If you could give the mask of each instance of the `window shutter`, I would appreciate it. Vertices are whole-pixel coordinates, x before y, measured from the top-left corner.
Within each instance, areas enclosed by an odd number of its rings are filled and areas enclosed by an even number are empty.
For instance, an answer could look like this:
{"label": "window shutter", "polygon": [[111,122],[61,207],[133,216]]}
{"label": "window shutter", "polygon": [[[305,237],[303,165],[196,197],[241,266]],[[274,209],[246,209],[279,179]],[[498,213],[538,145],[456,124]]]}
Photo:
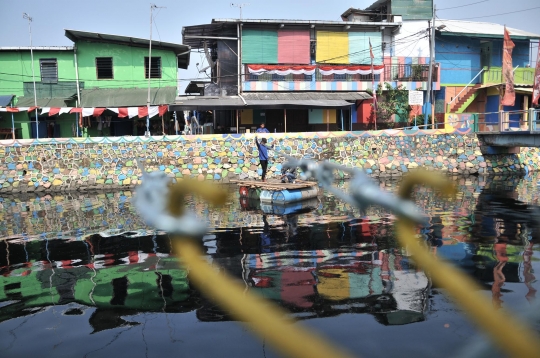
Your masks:
{"label": "window shutter", "polygon": [[55,59],[41,59],[40,61],[41,79],[42,83],[57,83],[58,81],[57,60]]}
{"label": "window shutter", "polygon": [[349,42],[350,64],[371,64],[370,52],[369,47],[369,42],[371,42],[374,58],[373,63],[376,65],[382,64],[382,40],[380,32],[349,32]]}
{"label": "window shutter", "polygon": [[317,38],[316,63],[332,64],[349,64],[349,40],[348,33],[344,32],[317,31],[316,39]]}
{"label": "window shutter", "polygon": [[281,64],[310,64],[310,34],[309,30],[278,30],[278,62]]}
{"label": "window shutter", "polygon": [[277,31],[267,30],[260,30],[246,29],[242,31],[242,63],[265,64],[278,64],[278,40]]}

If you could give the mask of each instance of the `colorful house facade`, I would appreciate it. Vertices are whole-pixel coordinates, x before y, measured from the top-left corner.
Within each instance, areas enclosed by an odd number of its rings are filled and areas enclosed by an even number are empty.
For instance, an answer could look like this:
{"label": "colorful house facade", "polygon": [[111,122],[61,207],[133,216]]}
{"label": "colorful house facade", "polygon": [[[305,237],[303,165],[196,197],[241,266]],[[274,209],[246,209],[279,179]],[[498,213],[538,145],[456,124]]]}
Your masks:
{"label": "colorful house facade", "polygon": [[[369,93],[380,84],[389,83],[394,87],[401,86],[409,90],[426,90],[428,86],[429,58],[429,42],[426,36],[426,20],[431,18],[432,1],[423,1],[425,11],[412,12],[410,7],[399,7],[390,16],[382,2],[378,1],[364,10],[351,8],[342,14],[343,21],[214,19],[210,24],[183,27],[183,43],[206,52],[207,66],[201,66],[210,76],[215,84],[206,87],[205,95],[222,97],[215,100],[196,98],[179,98],[177,109],[199,109],[203,108],[229,110],[225,125],[253,131],[262,121],[273,132],[297,131],[359,130],[373,127],[371,112],[372,97]],[[438,89],[438,74],[435,68],[433,79],[434,88]]]}
{"label": "colorful house facade", "polygon": [[500,106],[502,92],[505,82],[502,76],[502,62],[504,25],[490,23],[449,20],[436,20],[435,60],[441,65],[441,88],[436,93],[435,111],[439,122],[446,121],[461,127],[468,126],[472,120],[477,120],[482,128],[489,124],[498,124],[499,111],[523,111],[523,114],[514,113],[516,127],[520,120],[526,119],[525,111],[530,107],[534,74],[534,66],[532,66],[531,47],[532,40],[540,39],[540,35],[512,28],[507,29],[515,46],[512,52],[512,62],[514,69],[514,82],[516,94],[514,106]]}
{"label": "colorful house facade", "polygon": [[[148,90],[150,86],[150,102],[151,106],[172,103],[177,93],[177,69],[189,66],[189,46],[158,41],[153,41],[151,59],[149,59],[149,40],[130,37],[72,30],[65,30],[65,34],[75,45],[66,47],[34,47],[32,61],[30,47],[0,47],[0,65],[3,70],[0,76],[0,95],[8,96],[0,106],[6,107],[1,114],[0,129],[11,129],[14,125],[17,138],[45,138],[87,136],[117,136],[138,134],[133,115],[123,117],[117,108],[126,107],[146,106],[148,99]],[[104,108],[99,115],[74,109],[74,108]],[[36,101],[34,97],[34,83],[32,73],[32,65],[34,70],[36,93]],[[18,109],[7,112],[10,106]],[[162,125],[160,120],[152,128]],[[35,108],[37,103],[37,123]],[[155,130],[161,134],[162,130]]]}

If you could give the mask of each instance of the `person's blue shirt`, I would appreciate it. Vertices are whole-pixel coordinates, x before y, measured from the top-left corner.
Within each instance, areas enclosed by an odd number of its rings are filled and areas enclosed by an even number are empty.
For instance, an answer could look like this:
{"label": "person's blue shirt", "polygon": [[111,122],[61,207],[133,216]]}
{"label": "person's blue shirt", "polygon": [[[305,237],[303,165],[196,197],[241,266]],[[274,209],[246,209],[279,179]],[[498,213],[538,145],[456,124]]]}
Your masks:
{"label": "person's blue shirt", "polygon": [[256,131],[256,133],[269,133],[269,130],[267,128],[263,127],[259,127]]}
{"label": "person's blue shirt", "polygon": [[256,139],[255,141],[258,148],[259,154],[259,159],[262,160],[268,160],[268,150],[267,146],[263,143],[258,143],[260,142]]}

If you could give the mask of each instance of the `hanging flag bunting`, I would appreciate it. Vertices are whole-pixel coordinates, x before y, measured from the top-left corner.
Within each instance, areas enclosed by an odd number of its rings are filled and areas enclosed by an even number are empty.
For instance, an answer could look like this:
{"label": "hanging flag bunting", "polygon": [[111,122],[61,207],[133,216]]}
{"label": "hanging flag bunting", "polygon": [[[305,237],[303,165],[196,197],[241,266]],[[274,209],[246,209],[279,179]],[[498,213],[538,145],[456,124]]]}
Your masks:
{"label": "hanging flag bunting", "polygon": [[158,115],[159,113],[159,107],[157,106],[150,106],[148,114],[149,118],[153,118],[153,117]]}
{"label": "hanging flag bunting", "polygon": [[56,107],[51,107],[49,111],[49,116],[53,116],[59,114],[59,113],[61,109],[62,108]]}
{"label": "hanging flag bunting", "polygon": [[515,97],[514,80],[512,58],[512,51],[515,46],[513,42],[510,37],[509,33],[505,26],[504,31],[503,56],[503,62],[502,66],[503,78],[506,84],[505,92],[501,104],[505,106],[514,106],[515,102]]}
{"label": "hanging flag bunting", "polygon": [[319,70],[322,75],[343,74],[348,74],[352,75],[357,74],[364,75],[368,75],[372,73],[377,74],[381,74],[384,69],[384,65],[373,66],[373,67],[365,65],[360,65],[356,66],[319,66]]}
{"label": "hanging flag bunting", "polygon": [[123,118],[128,117],[128,108],[118,108],[118,116],[119,118]]}
{"label": "hanging flag bunting", "polygon": [[94,108],[94,111],[93,116],[96,117],[100,116],[105,110],[107,108]]}
{"label": "hanging flag bunting", "polygon": [[[157,106],[151,106],[148,112],[148,107],[144,106],[138,107],[123,107],[99,108],[91,107],[87,108],[75,107],[41,107],[41,115],[48,114],[49,116],[59,115],[69,113],[69,114],[80,113],[85,117],[93,116],[96,117],[102,115],[105,110],[109,110],[115,113],[117,113],[119,118],[127,117],[132,118],[137,116],[141,117],[145,117],[149,114],[151,118],[158,115],[163,116],[168,110],[168,105],[161,105]],[[28,111],[31,112],[40,107],[0,107],[0,112],[6,112],[15,113]]]}
{"label": "hanging flag bunting", "polygon": [[166,105],[162,105],[160,106],[159,107],[159,116],[163,116],[168,110],[168,106]]}
{"label": "hanging flag bunting", "polygon": [[149,112],[148,107],[138,107],[138,116],[139,118],[143,118],[147,116]]}
{"label": "hanging flag bunting", "polygon": [[128,107],[128,116],[130,119],[139,115],[139,112],[138,107]]}
{"label": "hanging flag bunting", "polygon": [[537,58],[537,60],[535,72],[533,89],[532,102],[533,105],[538,105],[540,100],[540,46],[539,46]]}
{"label": "hanging flag bunting", "polygon": [[94,108],[92,107],[90,108],[82,108],[82,115],[83,117],[92,116],[94,112]]}
{"label": "hanging flag bunting", "polygon": [[302,74],[307,75],[313,75],[315,71],[316,66],[288,66],[266,65],[248,65],[248,70],[250,74],[258,75],[265,74],[275,74],[279,75],[284,76],[291,74],[298,75]]}

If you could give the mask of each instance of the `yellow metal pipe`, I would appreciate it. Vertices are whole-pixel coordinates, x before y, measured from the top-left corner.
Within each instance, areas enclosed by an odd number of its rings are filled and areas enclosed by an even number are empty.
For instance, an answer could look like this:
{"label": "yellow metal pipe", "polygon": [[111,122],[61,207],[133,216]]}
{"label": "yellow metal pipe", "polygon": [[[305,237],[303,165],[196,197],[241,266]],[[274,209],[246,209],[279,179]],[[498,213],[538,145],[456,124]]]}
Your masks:
{"label": "yellow metal pipe", "polygon": [[[480,287],[466,274],[434,256],[425,248],[420,245],[416,232],[416,224],[406,219],[401,219],[396,222],[397,236],[402,246],[406,247],[407,251],[411,253],[414,260],[421,268],[429,274],[437,285],[444,287],[447,291],[481,329],[490,335],[493,343],[497,345],[511,357],[540,357],[540,337],[533,333],[534,329],[521,322],[504,310],[495,310],[490,301],[483,295]],[[416,172],[405,178],[398,194],[403,198],[409,198],[414,185],[426,184],[432,186],[446,194],[455,192],[453,186],[443,177],[427,172]]]}
{"label": "yellow metal pipe", "polygon": [[329,358],[352,357],[340,348],[331,346],[324,338],[303,328],[292,320],[286,317],[287,313],[272,303],[256,295],[244,291],[244,287],[226,273],[218,272],[201,258],[203,254],[195,242],[190,239],[175,237],[173,241],[173,245],[175,252],[189,270],[189,278],[202,293],[216,302],[236,319],[246,324],[254,330],[257,335],[271,343],[276,350],[289,357],[322,358]]}

